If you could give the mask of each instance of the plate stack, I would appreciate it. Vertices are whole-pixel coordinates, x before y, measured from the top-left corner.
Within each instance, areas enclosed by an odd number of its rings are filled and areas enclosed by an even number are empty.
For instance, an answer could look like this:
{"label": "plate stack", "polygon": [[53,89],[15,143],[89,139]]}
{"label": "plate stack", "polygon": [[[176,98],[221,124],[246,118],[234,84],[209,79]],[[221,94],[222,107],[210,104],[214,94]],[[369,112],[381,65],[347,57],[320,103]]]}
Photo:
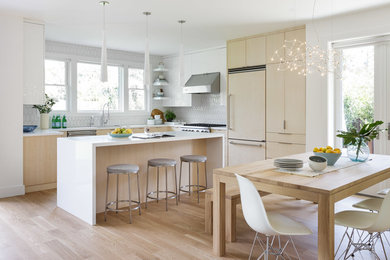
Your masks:
{"label": "plate stack", "polygon": [[275,159],[274,162],[274,166],[278,168],[293,170],[296,170],[303,167],[303,162],[302,160],[292,159],[284,158],[286,159],[281,158],[283,159]]}

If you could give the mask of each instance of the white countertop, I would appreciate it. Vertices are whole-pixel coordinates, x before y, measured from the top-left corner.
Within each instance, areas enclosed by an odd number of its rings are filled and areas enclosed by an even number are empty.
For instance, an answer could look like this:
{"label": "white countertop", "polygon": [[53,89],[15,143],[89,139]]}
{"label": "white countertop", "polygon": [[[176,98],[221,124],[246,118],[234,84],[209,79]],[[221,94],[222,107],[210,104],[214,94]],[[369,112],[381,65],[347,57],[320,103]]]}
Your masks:
{"label": "white countertop", "polygon": [[95,147],[110,146],[114,146],[134,144],[153,143],[163,142],[178,141],[200,139],[219,138],[223,138],[225,134],[219,133],[199,133],[176,131],[170,132],[164,132],[167,134],[174,135],[174,137],[153,138],[149,139],[141,139],[132,137],[126,138],[113,138],[109,135],[91,136],[82,136],[76,137],[60,138],[59,141],[61,142],[66,140],[66,142],[78,142],[91,144]]}
{"label": "white countertop", "polygon": [[65,133],[64,132],[56,129],[48,129],[46,130],[36,129],[32,132],[27,133],[23,133],[24,138],[25,137],[36,136],[46,136],[57,135],[61,136]]}

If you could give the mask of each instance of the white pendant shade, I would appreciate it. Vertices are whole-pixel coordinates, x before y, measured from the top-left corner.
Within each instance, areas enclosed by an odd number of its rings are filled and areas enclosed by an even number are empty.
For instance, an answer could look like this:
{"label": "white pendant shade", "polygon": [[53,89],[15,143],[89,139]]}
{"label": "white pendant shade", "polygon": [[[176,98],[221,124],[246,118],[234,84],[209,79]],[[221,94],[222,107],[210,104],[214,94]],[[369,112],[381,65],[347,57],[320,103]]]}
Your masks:
{"label": "white pendant shade", "polygon": [[144,85],[145,87],[149,87],[150,85],[150,62],[149,43],[149,35],[148,16],[152,15],[151,14],[150,12],[145,12],[143,13],[146,17],[146,31],[145,48],[144,67]]}
{"label": "white pendant shade", "polygon": [[180,87],[184,87],[185,83],[185,74],[184,55],[184,49],[183,38],[183,34],[182,27],[185,22],[185,20],[180,20],[178,21],[180,24],[180,41],[179,60],[179,64],[180,68],[179,77],[179,85]]}
{"label": "white pendant shade", "polygon": [[102,4],[103,8],[103,17],[102,39],[101,58],[101,73],[100,78],[101,82],[107,82],[108,78],[107,71],[107,54],[106,35],[106,30],[105,11],[105,5],[110,3],[106,1],[101,1],[100,4]]}

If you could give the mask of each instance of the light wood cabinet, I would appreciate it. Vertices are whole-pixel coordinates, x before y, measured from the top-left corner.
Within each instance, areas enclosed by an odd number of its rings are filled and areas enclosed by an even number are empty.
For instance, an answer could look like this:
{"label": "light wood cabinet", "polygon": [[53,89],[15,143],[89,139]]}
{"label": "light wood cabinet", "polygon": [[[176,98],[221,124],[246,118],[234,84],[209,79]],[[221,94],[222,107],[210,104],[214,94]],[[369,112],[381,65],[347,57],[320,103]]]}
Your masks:
{"label": "light wood cabinet", "polygon": [[238,68],[242,67],[262,65],[266,64],[266,52],[265,54],[266,46],[266,38],[263,36],[259,37],[254,37],[246,39],[240,40],[235,40],[227,43],[227,52],[228,68]]}
{"label": "light wood cabinet", "polygon": [[266,37],[257,37],[253,38],[250,38],[246,40],[246,66],[253,66],[266,64],[266,55],[265,51],[266,47]]}
{"label": "light wood cabinet", "polygon": [[297,74],[296,72],[288,71],[284,72],[285,76],[285,114],[285,133],[305,134],[306,130],[306,81],[306,77]]}
{"label": "light wood cabinet", "polygon": [[266,126],[267,132],[284,133],[284,116],[285,104],[284,85],[285,81],[284,77],[284,73],[277,70],[278,66],[277,64],[267,64],[266,77],[267,81],[266,88]]}
{"label": "light wood cabinet", "polygon": [[44,29],[44,25],[37,23],[28,21],[24,21],[24,27],[23,54],[23,104],[44,104],[45,100],[44,92],[44,64],[45,48]]}
{"label": "light wood cabinet", "polygon": [[[305,29],[299,29],[297,30],[289,31],[285,33],[285,40],[288,41],[292,41],[296,40],[302,43],[306,41],[306,36]],[[288,57],[286,57],[287,62],[292,60]]]}
{"label": "light wood cabinet", "polygon": [[305,145],[303,144],[286,143],[278,142],[267,142],[267,159],[271,159],[281,157],[287,156],[295,154],[304,153],[305,151]]}
{"label": "light wood cabinet", "polygon": [[106,135],[114,130],[115,129],[97,129],[96,131],[96,135]]}
{"label": "light wood cabinet", "polygon": [[228,68],[234,68],[245,67],[246,65],[246,44],[245,40],[239,40],[237,41],[229,42],[227,46],[228,58]]}
{"label": "light wood cabinet", "polygon": [[228,162],[229,166],[232,166],[240,164],[251,163],[255,161],[260,161],[265,159],[265,155],[266,151],[265,147],[265,143],[256,142],[248,141],[232,140],[228,142],[229,156],[229,160]]}
{"label": "light wood cabinet", "polygon": [[267,64],[276,63],[281,62],[277,60],[272,60],[273,55],[274,55],[276,50],[280,51],[279,52],[279,56],[282,57],[284,57],[284,50],[279,48],[284,44],[285,36],[284,32],[280,32],[282,33],[272,34],[267,36],[266,43],[266,50],[267,60]]}
{"label": "light wood cabinet", "polygon": [[57,138],[62,136],[51,135],[49,136],[31,136],[23,138],[23,173],[26,192],[31,192],[48,189],[56,188],[57,174]]}
{"label": "light wood cabinet", "polygon": [[266,132],[283,133],[305,134],[306,130],[306,78],[303,76],[291,71],[277,71],[278,64],[267,64],[266,105]]}

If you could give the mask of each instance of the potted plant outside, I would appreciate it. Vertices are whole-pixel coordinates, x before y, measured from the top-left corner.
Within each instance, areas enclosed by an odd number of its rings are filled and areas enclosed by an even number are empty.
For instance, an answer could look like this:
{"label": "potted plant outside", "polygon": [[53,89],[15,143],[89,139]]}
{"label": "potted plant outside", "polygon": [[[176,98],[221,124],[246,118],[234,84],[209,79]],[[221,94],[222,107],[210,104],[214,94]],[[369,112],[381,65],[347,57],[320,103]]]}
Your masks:
{"label": "potted plant outside", "polygon": [[337,137],[343,138],[343,142],[346,147],[347,145],[347,150],[348,156],[352,161],[356,161],[363,162],[367,160],[370,153],[369,146],[368,148],[367,142],[374,140],[378,136],[380,132],[387,130],[385,129],[379,129],[379,126],[383,124],[383,121],[377,121],[373,123],[367,123],[363,125],[359,131],[355,128],[348,131],[338,131],[340,134],[337,135]]}
{"label": "potted plant outside", "polygon": [[165,118],[168,122],[172,122],[176,117],[176,114],[171,110],[167,110],[165,113]]}
{"label": "potted plant outside", "polygon": [[43,129],[48,129],[49,127],[49,114],[52,110],[53,105],[55,104],[55,100],[52,98],[48,98],[50,97],[46,94],[45,93],[45,98],[46,100],[44,105],[33,105],[33,108],[35,108],[39,111],[40,115],[40,128]]}

